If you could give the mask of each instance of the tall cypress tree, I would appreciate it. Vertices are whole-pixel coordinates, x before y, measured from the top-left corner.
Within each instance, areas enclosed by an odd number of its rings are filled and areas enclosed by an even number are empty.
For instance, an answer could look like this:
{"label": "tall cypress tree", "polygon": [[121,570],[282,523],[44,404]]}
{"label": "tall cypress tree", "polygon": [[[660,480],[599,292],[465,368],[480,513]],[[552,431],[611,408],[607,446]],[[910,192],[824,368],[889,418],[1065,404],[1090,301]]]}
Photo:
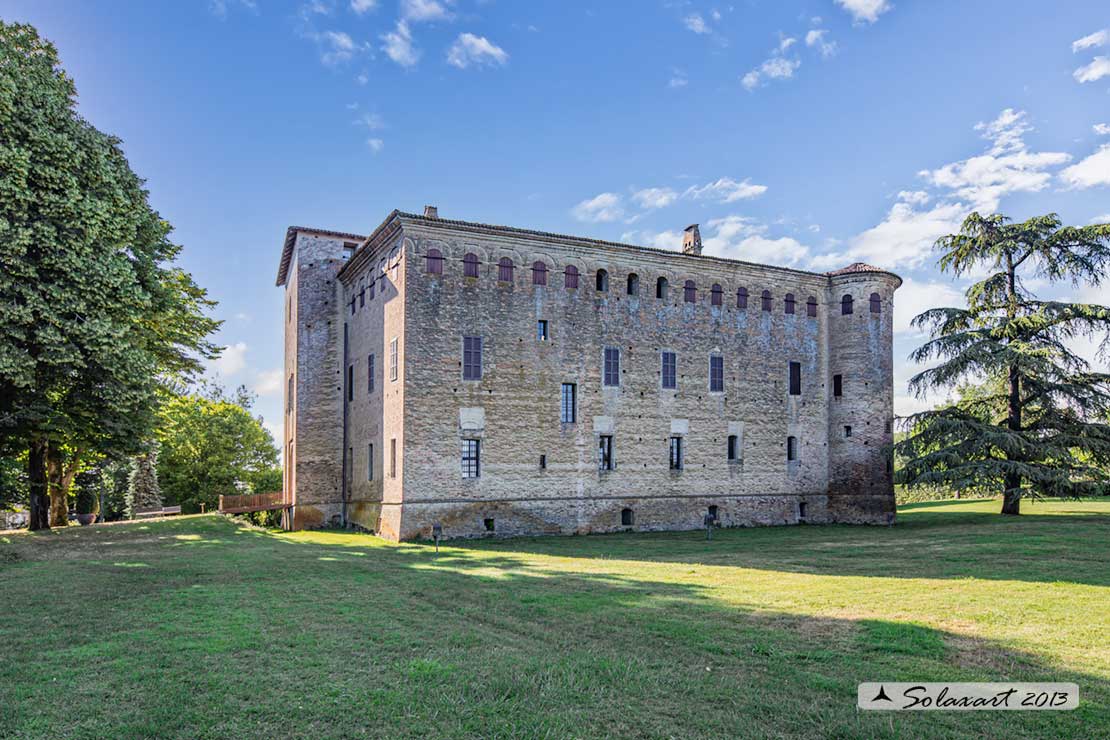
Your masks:
{"label": "tall cypress tree", "polygon": [[137,512],[163,508],[163,501],[157,474],[157,459],[160,445],[156,442],[152,442],[148,449],[133,458],[128,490],[126,496],[126,514],[129,519],[134,519]]}
{"label": "tall cypress tree", "polygon": [[1110,259],[1110,225],[1065,228],[1055,213],[1015,223],[1001,215],[982,216],[973,212],[963,223],[959,233],[938,239],[941,270],[959,276],[985,268],[989,274],[966,291],[967,308],[933,308],[914,318],[913,325],[930,331],[932,338],[910,356],[916,363],[940,362],[909,380],[915,395],[964,383],[982,384],[981,392],[965,395],[959,403],[910,416],[910,434],[896,446],[896,453],[907,459],[900,477],[907,485],[937,485],[1002,493],[1004,514],[1019,515],[1022,496],[1075,496],[1103,491],[1110,467],[1110,375],[1095,371],[1067,345],[1070,339],[1101,337],[1100,352],[1110,350],[1110,309],[1100,305],[1038,299],[1023,281],[1031,277],[1050,283],[1101,285]]}

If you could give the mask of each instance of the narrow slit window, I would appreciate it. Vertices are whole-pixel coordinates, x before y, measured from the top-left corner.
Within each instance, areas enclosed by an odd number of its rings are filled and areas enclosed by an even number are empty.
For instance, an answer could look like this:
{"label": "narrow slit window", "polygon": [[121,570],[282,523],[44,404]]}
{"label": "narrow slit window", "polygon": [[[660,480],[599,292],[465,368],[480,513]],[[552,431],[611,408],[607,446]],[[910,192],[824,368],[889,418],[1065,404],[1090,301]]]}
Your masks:
{"label": "narrow slit window", "polygon": [[539,457],[539,469],[544,471],[547,467],[547,460],[545,454],[541,454]]}
{"label": "narrow slit window", "polygon": [[796,396],[801,395],[801,366],[800,362],[789,362],[789,395]]}
{"label": "narrow slit window", "polygon": [[711,355],[709,359],[709,388],[710,392],[724,392],[723,356],[719,355]]}
{"label": "narrow slit window", "polygon": [[620,352],[619,348],[611,347],[606,347],[604,351],[604,363],[603,386],[620,386]]}
{"label": "narrow slit window", "polygon": [[560,416],[561,423],[576,423],[576,384],[572,383],[563,383],[561,387]]}
{"label": "narrow slit window", "polygon": [[675,389],[677,386],[676,361],[676,353],[672,352],[661,352],[661,386],[665,389]]}
{"label": "narrow slit window", "polygon": [[359,307],[360,309],[365,306],[365,298],[366,290],[364,286],[360,289],[359,296]]}
{"label": "narrow slit window", "polygon": [[737,435],[729,435],[727,439],[727,459],[730,461],[734,461],[738,459],[738,439]]}
{"label": "narrow slit window", "polygon": [[601,471],[610,471],[614,469],[613,460],[613,437],[610,435],[599,435],[598,456],[598,469]]}
{"label": "narrow slit window", "polygon": [[845,425],[844,428],[844,434],[845,438],[848,438],[852,436],[852,427],[849,425]]}
{"label": "narrow slit window", "polygon": [[371,353],[368,357],[367,388],[369,394],[375,391],[375,355]]}
{"label": "narrow slit window", "polygon": [[395,437],[390,440],[390,477],[395,479],[397,476],[397,441]]}
{"label": "narrow slit window", "polygon": [[683,437],[671,436],[669,442],[669,466],[671,470],[681,470],[683,467]]}
{"label": "narrow slit window", "polygon": [[793,436],[787,436],[787,461],[797,461],[797,438]]}
{"label": "narrow slit window", "polygon": [[398,381],[398,366],[399,362],[398,349],[398,338],[393,338],[390,343],[390,381]]}
{"label": "narrow slit window", "polygon": [[368,444],[368,451],[367,474],[367,481],[374,481],[374,448],[373,444]]}
{"label": "narrow slit window", "polygon": [[347,401],[353,401],[354,393],[354,364],[348,366],[347,379]]}
{"label": "narrow slit window", "polygon": [[545,320],[537,320],[537,340],[542,342],[548,340],[548,322]]}
{"label": "narrow slit window", "polygon": [[839,374],[833,375],[833,396],[837,398],[842,397],[843,393],[843,377]]}

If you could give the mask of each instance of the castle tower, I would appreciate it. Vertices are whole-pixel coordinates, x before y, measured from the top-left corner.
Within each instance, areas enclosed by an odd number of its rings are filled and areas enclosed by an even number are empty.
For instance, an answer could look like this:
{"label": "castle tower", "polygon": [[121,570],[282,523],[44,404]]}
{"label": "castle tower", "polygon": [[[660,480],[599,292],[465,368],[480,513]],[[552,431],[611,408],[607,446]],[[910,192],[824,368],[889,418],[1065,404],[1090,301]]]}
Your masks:
{"label": "castle tower", "polygon": [[702,255],[702,241],[698,224],[692,224],[684,229],[682,250],[684,254],[697,255]]}
{"label": "castle tower", "polygon": [[288,227],[276,284],[284,287],[284,362],[285,392],[283,446],[285,497],[294,506],[286,512],[283,527],[297,529],[341,522],[343,515],[343,483],[344,447],[337,420],[343,415],[343,320],[336,275],[364,237],[355,234],[297,227]]}
{"label": "castle tower", "polygon": [[893,472],[891,447],[893,443],[893,370],[892,345],[893,293],[901,284],[901,279],[892,273],[860,262],[830,273],[828,378],[829,428],[829,511],[837,521],[894,522]]}

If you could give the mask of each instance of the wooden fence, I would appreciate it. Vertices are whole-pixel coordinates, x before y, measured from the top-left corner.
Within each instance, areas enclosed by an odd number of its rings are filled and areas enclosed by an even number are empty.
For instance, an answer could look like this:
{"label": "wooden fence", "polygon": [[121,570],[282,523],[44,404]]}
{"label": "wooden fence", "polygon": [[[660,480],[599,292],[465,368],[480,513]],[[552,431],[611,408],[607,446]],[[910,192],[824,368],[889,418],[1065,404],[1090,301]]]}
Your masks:
{"label": "wooden fence", "polygon": [[268,493],[256,494],[219,496],[219,513],[240,513],[288,508],[291,504],[286,502],[282,491]]}

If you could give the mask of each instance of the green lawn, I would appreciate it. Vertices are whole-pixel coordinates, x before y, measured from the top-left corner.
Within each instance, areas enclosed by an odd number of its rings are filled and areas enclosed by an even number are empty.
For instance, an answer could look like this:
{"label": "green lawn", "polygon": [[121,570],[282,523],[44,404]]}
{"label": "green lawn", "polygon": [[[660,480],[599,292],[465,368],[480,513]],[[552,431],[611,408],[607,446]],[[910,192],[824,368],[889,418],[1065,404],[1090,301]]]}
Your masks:
{"label": "green lawn", "polygon": [[[0,537],[0,737],[311,737],[416,736],[991,737],[1110,737],[1110,502],[1025,503],[1021,519],[1001,518],[996,500],[907,505],[894,528],[811,526],[718,531],[710,543],[698,532],[463,542],[440,549],[339,532],[271,534],[210,515]],[[1080,684],[1081,708],[1072,712],[975,712],[857,713],[856,683],[865,680],[1068,680]]]}

